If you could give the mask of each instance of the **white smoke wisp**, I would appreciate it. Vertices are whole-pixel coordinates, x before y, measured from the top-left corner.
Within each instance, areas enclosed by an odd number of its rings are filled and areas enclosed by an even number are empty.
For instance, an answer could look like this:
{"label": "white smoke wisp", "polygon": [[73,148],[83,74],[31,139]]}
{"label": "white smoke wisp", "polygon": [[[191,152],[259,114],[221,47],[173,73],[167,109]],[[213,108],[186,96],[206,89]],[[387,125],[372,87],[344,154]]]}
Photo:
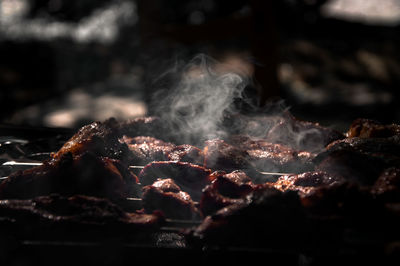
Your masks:
{"label": "white smoke wisp", "polygon": [[199,143],[204,140],[219,137],[224,137],[225,133],[221,126],[224,116],[236,112],[234,105],[235,100],[242,97],[242,93],[248,82],[248,78],[239,73],[216,71],[215,66],[220,63],[204,55],[198,55],[181,69],[179,67],[166,74],[170,76],[173,75],[174,82],[169,87],[155,94],[156,104],[156,112],[166,121],[179,131],[179,136],[183,136],[189,138],[181,141],[191,143],[195,142]]}
{"label": "white smoke wisp", "polygon": [[158,78],[158,91],[154,94],[153,103],[150,107],[155,115],[159,116],[168,129],[165,133],[167,139],[179,144],[191,144],[200,147],[204,145],[204,141],[217,138],[227,140],[233,135],[243,135],[255,140],[265,140],[272,143],[279,143],[299,151],[304,150],[314,152],[319,152],[324,148],[332,132],[327,128],[321,127],[314,123],[297,120],[290,114],[289,109],[282,100],[270,102],[264,106],[260,107],[247,95],[248,89],[252,87],[251,78],[243,73],[228,67],[221,67],[221,63],[205,55],[198,55],[187,64],[177,64]]}

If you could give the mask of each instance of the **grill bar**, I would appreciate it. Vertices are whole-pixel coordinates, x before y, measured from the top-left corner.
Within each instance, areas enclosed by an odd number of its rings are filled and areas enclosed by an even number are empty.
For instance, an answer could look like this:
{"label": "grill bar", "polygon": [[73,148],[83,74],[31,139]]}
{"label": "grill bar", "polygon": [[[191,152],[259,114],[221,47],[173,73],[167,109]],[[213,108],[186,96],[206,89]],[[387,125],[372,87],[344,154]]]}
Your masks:
{"label": "grill bar", "polygon": [[[3,166],[18,167],[33,166],[31,167],[43,165],[42,164],[42,162],[33,161],[29,161],[23,160],[25,161],[19,161],[12,160],[5,162],[1,165]],[[259,171],[257,170],[258,173],[265,175],[281,176],[288,175],[293,175],[293,173],[272,172],[260,171]],[[146,166],[129,166],[130,169],[142,169]],[[1,177],[1,179],[4,179],[8,177],[6,177]]]}

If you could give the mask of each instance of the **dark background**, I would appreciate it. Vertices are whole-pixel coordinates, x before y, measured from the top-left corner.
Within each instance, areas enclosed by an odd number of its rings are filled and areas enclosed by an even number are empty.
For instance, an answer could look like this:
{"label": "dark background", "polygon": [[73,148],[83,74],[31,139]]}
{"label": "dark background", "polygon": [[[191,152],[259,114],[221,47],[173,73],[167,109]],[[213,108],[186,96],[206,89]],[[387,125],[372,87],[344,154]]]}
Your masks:
{"label": "dark background", "polygon": [[[103,120],[111,116],[122,119],[151,114],[153,105],[158,104],[151,96],[159,85],[160,78],[170,69],[189,60],[201,52],[234,69],[239,69],[254,79],[248,91],[255,105],[262,105],[281,98],[295,116],[344,130],[357,117],[373,118],[386,123],[400,123],[399,85],[400,81],[399,38],[400,5],[393,1],[339,1],[307,0],[265,1],[229,1],[207,0],[195,1],[127,0],[111,1],[85,0],[79,1],[57,0],[0,0],[0,123],[23,125],[57,127],[77,127],[95,120]],[[365,9],[364,2],[374,2],[376,6]],[[361,14],[345,15],[357,9]],[[339,6],[342,10],[332,14]]]}

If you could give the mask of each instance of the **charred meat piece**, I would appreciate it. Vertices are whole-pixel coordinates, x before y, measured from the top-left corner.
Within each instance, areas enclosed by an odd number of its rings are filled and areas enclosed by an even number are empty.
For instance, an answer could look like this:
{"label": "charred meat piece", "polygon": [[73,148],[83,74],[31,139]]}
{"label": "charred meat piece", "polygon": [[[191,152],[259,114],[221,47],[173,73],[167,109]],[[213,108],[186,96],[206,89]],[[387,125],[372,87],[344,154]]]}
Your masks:
{"label": "charred meat piece", "polygon": [[395,136],[390,138],[360,138],[356,137],[352,138],[348,138],[334,142],[328,145],[326,151],[319,154],[314,160],[317,170],[325,171],[331,174],[343,176],[345,178],[350,181],[355,181],[363,185],[370,185],[374,184],[376,180],[384,169],[392,166],[396,166],[400,164],[400,143],[398,138]]}
{"label": "charred meat piece", "polygon": [[68,153],[76,156],[86,152],[90,152],[96,155],[120,160],[123,162],[129,162],[131,159],[131,153],[126,145],[118,141],[118,138],[120,134],[119,129],[119,124],[115,119],[111,118],[103,122],[97,122],[84,126],[64,144],[58,152],[53,155],[54,158],[59,158]]}
{"label": "charred meat piece", "polygon": [[313,169],[312,159],[316,156],[314,154],[306,151],[296,151],[289,147],[282,144],[276,144],[260,139],[253,139],[249,137],[241,135],[237,135],[230,138],[229,142],[233,145],[234,144],[242,150],[246,151],[248,159],[256,169],[260,171],[279,172],[288,172],[299,173]]}
{"label": "charred meat piece", "polygon": [[344,135],[339,132],[319,125],[320,124],[306,121],[302,121],[298,120],[289,114],[288,114],[268,132],[266,139],[273,143],[278,143],[286,145],[296,150],[302,150],[312,152],[316,152],[320,151],[328,144],[336,140],[344,138]]}
{"label": "charred meat piece", "polygon": [[373,201],[368,191],[363,190],[359,187],[348,183],[336,183],[328,186],[324,185],[316,187],[307,194],[301,195],[295,191],[288,190],[283,192],[271,187],[267,184],[257,186],[252,192],[239,202],[228,206],[205,218],[202,224],[196,228],[191,236],[207,244],[238,246],[249,246],[281,248],[285,249],[292,248],[299,250],[310,247],[314,250],[324,249],[330,252],[332,248],[338,248],[346,244],[347,239],[343,238],[346,232],[355,232],[360,235],[360,239],[353,239],[363,241],[375,233],[390,232],[385,236],[390,236],[397,226],[393,227],[389,230],[385,229],[386,222],[382,210]]}
{"label": "charred meat piece", "polygon": [[252,166],[248,160],[248,153],[244,150],[236,146],[230,144],[220,139],[213,139],[205,142],[204,153],[205,158],[204,162],[204,166],[211,169],[216,170],[232,171],[239,169],[251,169]]}
{"label": "charred meat piece", "polygon": [[142,185],[150,185],[158,179],[164,179],[169,178],[173,179],[175,183],[185,191],[189,193],[193,200],[198,201],[201,196],[201,191],[206,185],[210,183],[210,178],[211,170],[205,168],[197,165],[185,162],[167,161],[160,162],[153,162],[145,166],[139,174],[139,179]]}
{"label": "charred meat piece", "polygon": [[328,154],[324,155],[324,158],[318,157],[319,162],[317,162],[316,171],[322,171],[327,172],[333,175],[343,176],[347,180],[351,182],[356,182],[361,185],[371,185],[375,182],[378,177],[380,173],[385,167],[385,165],[380,158],[373,157],[363,153],[358,152],[352,149],[344,149],[329,152]]}
{"label": "charred meat piece", "polygon": [[199,238],[205,243],[210,244],[227,244],[230,246],[241,246],[272,247],[276,248],[281,247],[291,247],[299,245],[306,238],[308,230],[305,221],[305,215],[302,208],[299,197],[295,191],[282,192],[270,187],[263,187],[265,188],[256,190],[240,201],[239,203],[233,204],[221,209],[214,214],[206,217],[201,225],[196,228],[193,233],[194,239]]}
{"label": "charred meat piece", "polygon": [[334,151],[339,150],[352,149],[361,153],[367,154],[371,156],[380,157],[388,163],[392,160],[396,163],[400,154],[400,136],[394,136],[387,138],[361,138],[359,137],[347,138],[333,142],[325,148],[329,151]]}
{"label": "charred meat piece", "polygon": [[391,137],[396,135],[400,135],[400,125],[394,124],[384,125],[377,121],[366,119],[360,118],[353,121],[346,135],[350,138],[356,137],[365,138],[384,138]]}
{"label": "charred meat piece", "polygon": [[234,171],[228,174],[223,173],[211,174],[217,177],[206,187],[203,191],[202,197],[200,203],[200,209],[204,215],[209,215],[224,207],[237,203],[241,202],[241,199],[253,191],[253,184],[251,180],[244,172],[240,171]]}
{"label": "charred meat piece", "polygon": [[189,194],[181,190],[179,186],[175,184],[172,179],[160,179],[155,182],[151,185],[143,187],[143,194],[142,196],[144,209],[146,213],[152,213],[155,211],[160,211],[164,214],[166,218],[178,219],[193,220],[200,220],[202,216],[200,212],[196,207]]}
{"label": "charred meat piece", "polygon": [[103,237],[107,235],[115,237],[115,234],[119,232],[119,235],[124,236],[145,231],[156,231],[164,221],[161,215],[157,214],[149,214],[127,213],[123,211],[116,205],[105,199],[80,195],[76,195],[69,197],[65,197],[54,194],[49,196],[44,196],[23,200],[0,200],[0,214],[2,229],[11,227],[17,230],[13,233],[20,234],[24,237],[37,237],[42,238],[51,237],[55,237],[59,240],[59,235],[53,236],[52,233],[58,233],[65,237],[71,237],[72,234],[76,237],[82,237],[81,234],[87,235],[93,233],[95,237]]}
{"label": "charred meat piece", "polygon": [[8,198],[23,199],[54,193],[58,193],[64,195],[69,195],[80,194],[93,196],[104,197],[117,201],[129,197],[137,196],[138,187],[137,178],[125,167],[116,160],[104,157],[100,157],[90,153],[85,153],[75,156],[68,153],[56,159],[52,159],[43,163],[43,165],[26,170],[14,173],[10,177],[0,184],[0,198],[4,199]]}
{"label": "charred meat piece", "polygon": [[167,154],[171,152],[175,146],[174,144],[163,141],[152,137],[144,136],[131,137],[123,136],[120,141],[128,145],[129,150],[132,152],[133,159],[131,161],[132,164],[137,165],[144,165],[149,163],[153,161],[164,161],[168,160]]}
{"label": "charred meat piece", "polygon": [[169,160],[171,161],[175,161],[188,162],[199,165],[203,165],[204,161],[204,155],[203,151],[196,147],[191,145],[186,144],[182,144],[173,148],[167,155]]}
{"label": "charred meat piece", "polygon": [[374,197],[384,202],[400,202],[400,168],[392,167],[386,170],[381,174],[372,187],[371,192]]}
{"label": "charred meat piece", "polygon": [[366,216],[374,216],[374,212],[378,210],[378,205],[374,202],[372,197],[369,192],[369,190],[354,183],[346,182],[336,182],[329,185],[316,187],[307,191],[307,193],[300,193],[302,205],[309,209],[312,213],[320,215],[333,215],[345,217],[351,217],[359,219]]}
{"label": "charred meat piece", "polygon": [[337,177],[338,176],[333,176],[325,172],[319,171],[315,172],[306,172],[301,174],[281,176],[273,185],[276,189],[283,191],[291,190],[294,191],[298,191],[301,195],[306,194],[317,187],[324,186],[330,186],[342,182],[344,182],[343,178]]}

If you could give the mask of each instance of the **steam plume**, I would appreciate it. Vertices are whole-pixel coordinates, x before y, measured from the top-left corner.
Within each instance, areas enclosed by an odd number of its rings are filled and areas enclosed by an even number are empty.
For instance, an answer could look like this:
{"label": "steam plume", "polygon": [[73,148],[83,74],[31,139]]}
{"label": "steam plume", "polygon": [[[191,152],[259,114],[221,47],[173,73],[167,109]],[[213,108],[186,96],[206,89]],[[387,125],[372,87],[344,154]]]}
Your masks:
{"label": "steam plume", "polygon": [[203,140],[218,137],[224,137],[225,133],[221,126],[224,116],[236,112],[234,102],[242,97],[243,90],[248,83],[249,79],[240,73],[226,72],[216,69],[218,62],[205,55],[198,55],[183,67],[177,66],[163,75],[161,79],[165,87],[154,95],[153,107],[161,118],[171,124],[172,128],[179,130],[180,136],[184,136],[192,139],[185,139],[179,141],[193,143],[198,143]]}
{"label": "steam plume", "polygon": [[221,63],[205,55],[198,55],[187,64],[177,64],[157,79],[158,89],[153,98],[153,105],[149,107],[166,123],[170,132],[165,132],[167,139],[171,139],[178,143],[188,143],[202,147],[204,140],[216,138],[224,139],[231,134],[247,135],[253,139],[261,139],[276,143],[280,143],[291,147],[297,150],[305,150],[315,152],[321,151],[329,141],[329,137],[332,133],[330,129],[324,128],[310,122],[300,122],[290,115],[288,108],[282,100],[269,103],[262,108],[255,104],[251,97],[246,96],[248,85],[252,85],[251,78],[238,71],[234,71],[230,68],[221,67]]}

